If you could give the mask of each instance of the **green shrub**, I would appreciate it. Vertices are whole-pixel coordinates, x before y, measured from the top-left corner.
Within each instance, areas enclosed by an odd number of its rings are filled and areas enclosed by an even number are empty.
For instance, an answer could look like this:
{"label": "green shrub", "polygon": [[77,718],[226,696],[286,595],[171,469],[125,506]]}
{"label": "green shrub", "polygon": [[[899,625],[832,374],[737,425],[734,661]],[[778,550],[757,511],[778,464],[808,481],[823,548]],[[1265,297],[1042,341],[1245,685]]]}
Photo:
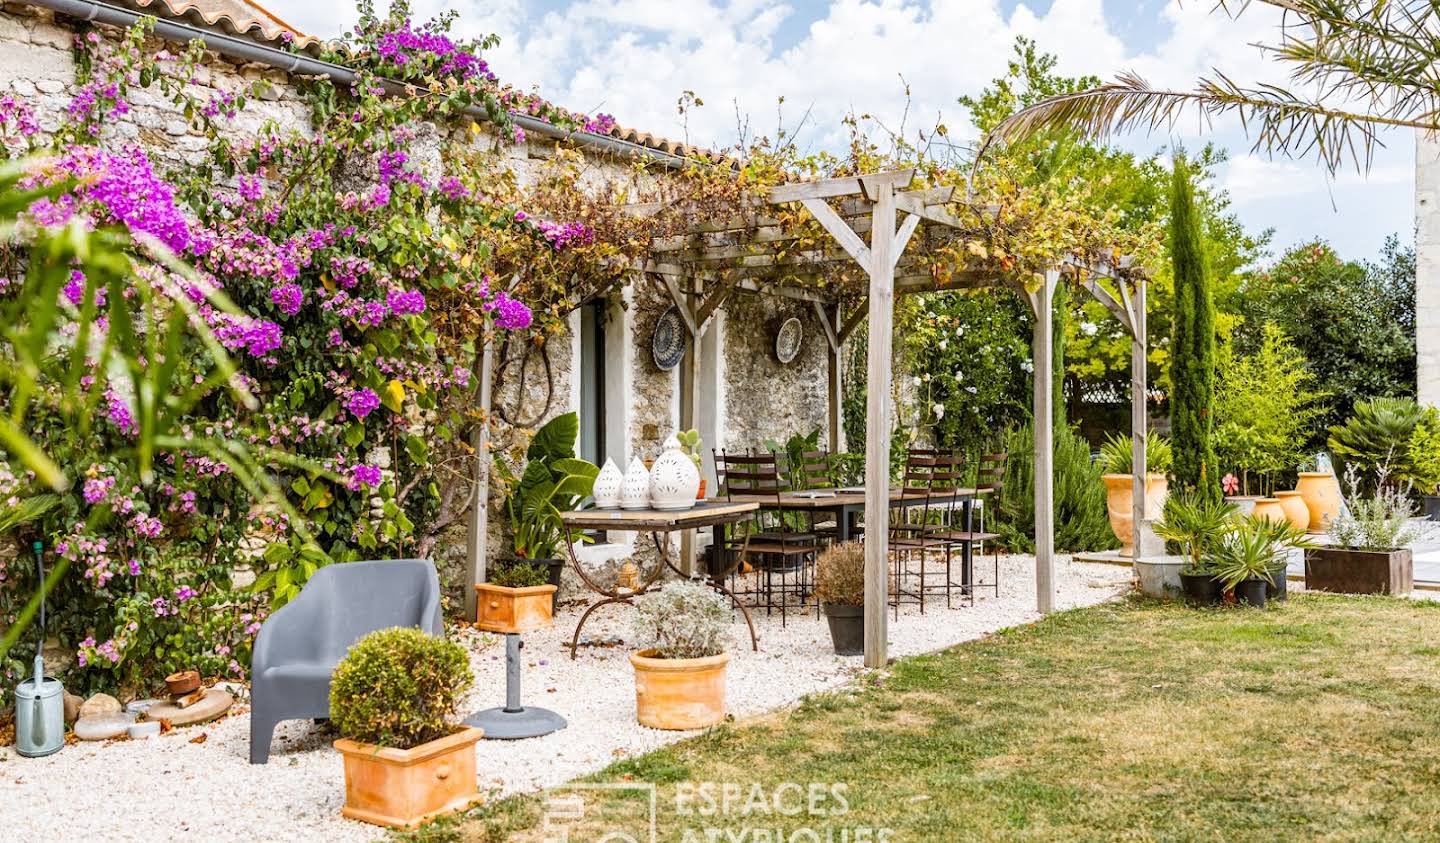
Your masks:
{"label": "green shrub", "polygon": [[515,560],[498,568],[495,572],[487,578],[490,583],[499,586],[511,588],[522,588],[539,586],[549,584],[549,574],[547,566],[521,560]]}
{"label": "green shrub", "polygon": [[638,646],[643,650],[654,650],[658,658],[697,658],[714,656],[724,652],[731,613],[725,599],[707,585],[688,581],[676,581],[668,584],[658,591],[652,591],[635,601],[634,630]]}
{"label": "green shrub", "polygon": [[[1057,550],[1083,552],[1113,549],[1119,545],[1109,525],[1101,465],[1091,462],[1089,445],[1068,426],[1056,429],[1054,436],[1054,497],[1055,543]],[[1005,547],[1021,552],[1034,552],[1034,504],[1033,429],[1029,423],[1006,434],[1006,449],[1009,455],[1003,490],[990,502],[999,517],[995,526]]]}
{"label": "green shrub", "polygon": [[853,541],[834,545],[820,554],[816,564],[816,596],[821,603],[835,605],[864,605],[864,552],[862,543]]}
{"label": "green shrub", "polygon": [[370,633],[354,645],[333,672],[330,696],[330,717],[343,737],[360,742],[407,750],[450,733],[459,697],[473,682],[467,651],[459,645],[412,628],[391,628]]}

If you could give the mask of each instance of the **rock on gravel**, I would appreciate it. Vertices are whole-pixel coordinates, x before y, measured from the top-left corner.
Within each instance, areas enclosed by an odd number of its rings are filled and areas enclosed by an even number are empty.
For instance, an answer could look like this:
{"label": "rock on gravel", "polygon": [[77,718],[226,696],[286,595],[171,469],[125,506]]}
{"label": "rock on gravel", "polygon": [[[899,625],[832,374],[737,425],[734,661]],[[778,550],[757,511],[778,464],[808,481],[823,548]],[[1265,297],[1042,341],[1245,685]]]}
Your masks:
{"label": "rock on gravel", "polygon": [[[342,818],[343,766],[330,729],[307,721],[287,721],[278,727],[268,765],[248,765],[248,709],[237,705],[226,718],[201,726],[179,728],[149,740],[75,744],[47,758],[23,759],[6,746],[0,753],[0,840],[43,839],[64,828],[65,838],[144,843],[202,838],[231,841],[374,841],[385,836],[378,828]],[[562,610],[553,628],[525,636],[522,700],[556,710],[570,721],[568,729],[526,741],[482,741],[477,747],[480,786],[492,796],[547,787],[695,734],[644,729],[635,722],[633,674],[626,646],[582,648],[576,661],[569,660],[567,644],[582,607]],[[791,612],[783,629],[778,615],[754,614],[762,649],[751,652],[742,619],[735,618],[726,703],[737,719],[795,704],[802,696],[842,685],[863,672],[860,658],[834,656],[823,618]],[[908,605],[889,624],[891,653],[900,657],[932,651],[1036,618],[1033,557],[1002,557],[999,594],[983,590],[975,605],[946,610],[943,598],[929,600],[924,616]],[[1057,559],[1057,608],[1089,605],[1110,599],[1129,585],[1129,567],[1078,563]],[[464,714],[502,703],[504,694],[504,647],[501,638],[464,628],[452,635],[469,648],[478,683],[463,703]],[[585,627],[588,634],[631,640],[630,608],[616,604],[599,609]],[[982,581],[994,579],[989,558],[975,564]],[[94,800],[75,796],[91,794],[113,808],[97,811]]]}
{"label": "rock on gravel", "polygon": [[122,712],[80,717],[76,722],[73,729],[76,737],[83,741],[101,741],[125,735],[130,726],[135,722],[134,715]]}

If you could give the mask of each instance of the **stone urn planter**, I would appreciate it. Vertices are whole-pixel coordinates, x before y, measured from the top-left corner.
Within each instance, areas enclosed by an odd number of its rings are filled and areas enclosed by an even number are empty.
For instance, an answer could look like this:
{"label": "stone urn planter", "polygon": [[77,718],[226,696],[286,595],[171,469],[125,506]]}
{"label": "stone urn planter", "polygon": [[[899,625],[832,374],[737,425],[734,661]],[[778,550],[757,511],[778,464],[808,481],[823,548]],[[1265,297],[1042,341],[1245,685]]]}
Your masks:
{"label": "stone urn planter", "polygon": [[450,735],[404,750],[342,739],[335,741],[334,746],[344,759],[346,798],[341,814],[352,819],[393,828],[413,828],[439,815],[468,808],[481,799],[477,785],[475,744],[483,737],[483,730],[463,726]]}
{"label": "stone urn planter", "polygon": [[1244,495],[1237,495],[1235,496],[1226,496],[1225,500],[1235,506],[1237,511],[1241,515],[1253,514],[1257,503],[1261,498],[1260,496]]}
{"label": "stone urn planter", "polygon": [[[1133,476],[1128,474],[1106,474],[1101,476],[1107,491],[1107,510],[1112,531],[1122,544],[1120,556],[1133,556],[1134,527],[1133,522]],[[1144,517],[1148,520],[1158,519],[1162,515],[1168,494],[1168,478],[1165,474],[1149,473],[1146,482],[1146,503]]]}
{"label": "stone urn planter", "polygon": [[1413,555],[1409,548],[1386,550],[1361,550],[1345,548],[1327,547],[1307,550],[1305,560],[1305,581],[1307,589],[1342,593],[1365,594],[1408,595],[1413,589]]}
{"label": "stone urn planter", "polygon": [[643,650],[629,656],[635,672],[637,719],[641,725],[665,730],[684,730],[704,728],[724,721],[726,669],[730,658],[728,653],[699,658],[657,658],[654,650]]}
{"label": "stone urn planter", "polygon": [[864,655],[864,605],[850,605],[823,603],[822,609],[828,624],[834,650],[837,655]]}
{"label": "stone urn planter", "polygon": [[477,591],[478,628],[487,631],[501,633],[522,633],[550,626],[553,617],[554,601],[557,586],[552,584],[514,588],[487,583],[479,583],[475,585]]}
{"label": "stone urn planter", "polygon": [[1275,497],[1279,500],[1281,508],[1290,524],[1299,530],[1306,531],[1310,530],[1311,512],[1299,490],[1283,490],[1274,492]]}
{"label": "stone urn planter", "polygon": [[1276,521],[1286,521],[1288,517],[1281,503],[1280,499],[1272,497],[1257,498],[1252,514],[1256,517]]}
{"label": "stone urn planter", "polygon": [[1136,559],[1133,565],[1142,593],[1149,597],[1164,599],[1176,599],[1183,593],[1181,571],[1187,563],[1183,556]]}
{"label": "stone urn planter", "polygon": [[1308,509],[1310,517],[1308,532],[1321,533],[1325,531],[1327,523],[1338,517],[1342,506],[1341,490],[1336,476],[1330,472],[1300,472],[1298,475],[1297,488]]}

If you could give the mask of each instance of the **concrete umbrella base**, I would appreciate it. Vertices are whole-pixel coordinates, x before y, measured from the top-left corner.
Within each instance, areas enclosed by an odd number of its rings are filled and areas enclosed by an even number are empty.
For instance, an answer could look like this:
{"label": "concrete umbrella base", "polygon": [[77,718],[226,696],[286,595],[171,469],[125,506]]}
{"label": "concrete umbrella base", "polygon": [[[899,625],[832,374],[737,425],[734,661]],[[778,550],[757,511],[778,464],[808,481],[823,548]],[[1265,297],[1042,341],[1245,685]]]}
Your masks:
{"label": "concrete umbrella base", "polygon": [[484,739],[513,740],[542,736],[566,727],[568,723],[561,715],[544,708],[522,706],[520,700],[520,651],[523,645],[519,634],[509,632],[506,636],[506,705],[477,712],[464,719],[463,724],[484,730]]}

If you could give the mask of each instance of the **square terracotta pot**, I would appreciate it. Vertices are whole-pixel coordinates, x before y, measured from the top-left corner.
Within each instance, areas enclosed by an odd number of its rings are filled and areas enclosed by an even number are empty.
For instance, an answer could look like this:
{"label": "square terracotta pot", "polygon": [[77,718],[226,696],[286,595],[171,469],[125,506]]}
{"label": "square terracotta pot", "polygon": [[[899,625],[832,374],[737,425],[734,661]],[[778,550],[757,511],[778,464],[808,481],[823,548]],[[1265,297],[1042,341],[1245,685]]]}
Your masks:
{"label": "square terracotta pot", "polygon": [[477,594],[478,627],[483,630],[500,633],[522,633],[550,626],[553,615],[553,595],[557,589],[554,585],[513,588],[485,583],[480,583],[475,586]]}
{"label": "square terracotta pot", "polygon": [[334,745],[344,758],[346,801],[341,814],[352,819],[392,828],[413,828],[437,816],[469,807],[481,799],[477,784],[475,745],[483,736],[483,730],[463,726],[452,734],[407,750],[384,747],[343,739],[335,741]]}
{"label": "square terracotta pot", "polygon": [[1410,549],[1371,551],[1328,547],[1307,550],[1305,560],[1305,584],[1307,589],[1340,593],[1406,595],[1413,590],[1413,555]]}

